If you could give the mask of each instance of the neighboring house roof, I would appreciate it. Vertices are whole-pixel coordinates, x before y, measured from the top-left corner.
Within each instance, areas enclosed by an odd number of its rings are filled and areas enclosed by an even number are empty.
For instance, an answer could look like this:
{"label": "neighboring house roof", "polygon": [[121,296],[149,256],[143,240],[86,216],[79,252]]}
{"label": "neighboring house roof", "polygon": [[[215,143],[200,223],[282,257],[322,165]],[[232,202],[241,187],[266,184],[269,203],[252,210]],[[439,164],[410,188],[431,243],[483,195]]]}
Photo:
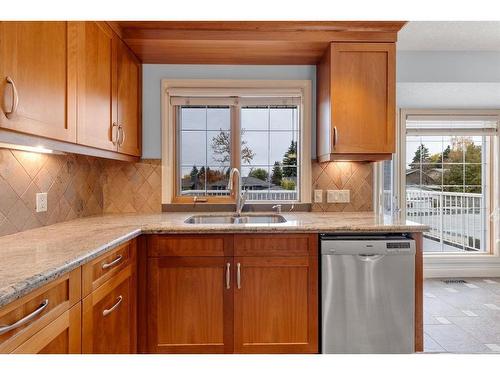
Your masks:
{"label": "neighboring house roof", "polygon": [[[439,186],[442,184],[442,177],[445,169],[439,168],[434,168],[429,170],[411,169],[406,169],[406,182],[407,186],[418,185],[422,184],[425,186]],[[422,181],[420,181],[420,172],[422,172]],[[429,190],[433,190],[430,187]]]}

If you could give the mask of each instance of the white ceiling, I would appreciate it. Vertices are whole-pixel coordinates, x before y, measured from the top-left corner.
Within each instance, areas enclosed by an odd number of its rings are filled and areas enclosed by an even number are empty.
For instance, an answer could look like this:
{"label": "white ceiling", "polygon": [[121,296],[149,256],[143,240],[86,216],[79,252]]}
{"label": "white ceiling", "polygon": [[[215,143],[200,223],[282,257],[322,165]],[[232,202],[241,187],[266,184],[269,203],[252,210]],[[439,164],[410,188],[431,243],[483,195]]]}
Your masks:
{"label": "white ceiling", "polygon": [[398,34],[397,50],[424,51],[500,51],[500,21],[410,21]]}

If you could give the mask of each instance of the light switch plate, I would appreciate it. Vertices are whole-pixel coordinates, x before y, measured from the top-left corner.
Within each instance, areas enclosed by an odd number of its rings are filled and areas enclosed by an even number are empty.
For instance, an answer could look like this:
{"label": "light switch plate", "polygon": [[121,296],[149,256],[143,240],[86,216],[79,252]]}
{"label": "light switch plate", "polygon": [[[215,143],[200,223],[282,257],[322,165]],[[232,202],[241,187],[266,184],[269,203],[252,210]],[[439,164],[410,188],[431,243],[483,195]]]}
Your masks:
{"label": "light switch plate", "polygon": [[350,201],[350,191],[348,190],[327,190],[327,202],[330,203],[349,203]]}
{"label": "light switch plate", "polygon": [[314,202],[317,203],[322,203],[323,201],[323,190],[319,189],[315,189],[314,192]]}
{"label": "light switch plate", "polygon": [[36,212],[46,212],[47,210],[48,203],[47,198],[47,194],[46,192],[44,193],[37,193],[36,196]]}

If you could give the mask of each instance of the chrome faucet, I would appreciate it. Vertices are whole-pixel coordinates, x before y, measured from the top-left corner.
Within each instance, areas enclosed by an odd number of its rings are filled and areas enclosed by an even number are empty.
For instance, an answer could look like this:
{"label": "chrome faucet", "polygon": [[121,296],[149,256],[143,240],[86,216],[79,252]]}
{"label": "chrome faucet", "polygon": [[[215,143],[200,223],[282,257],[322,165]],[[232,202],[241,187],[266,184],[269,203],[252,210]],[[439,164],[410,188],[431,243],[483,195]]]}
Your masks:
{"label": "chrome faucet", "polygon": [[[241,190],[241,186],[240,171],[236,168],[232,168],[230,172],[228,184],[227,189],[234,193],[236,198],[236,216],[240,216],[248,195],[248,191],[246,189],[242,194]],[[236,184],[234,180],[236,174],[237,177]]]}

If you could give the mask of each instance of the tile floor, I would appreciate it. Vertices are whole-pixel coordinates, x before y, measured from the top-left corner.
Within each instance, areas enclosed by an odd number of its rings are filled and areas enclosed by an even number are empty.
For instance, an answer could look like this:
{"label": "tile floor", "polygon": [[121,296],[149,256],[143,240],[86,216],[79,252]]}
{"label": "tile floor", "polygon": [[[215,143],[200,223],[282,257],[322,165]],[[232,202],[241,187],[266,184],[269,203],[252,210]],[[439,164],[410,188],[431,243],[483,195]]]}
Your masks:
{"label": "tile floor", "polygon": [[424,283],[424,352],[478,353],[500,353],[500,278],[460,278],[467,283],[444,283],[442,279],[426,279]]}

